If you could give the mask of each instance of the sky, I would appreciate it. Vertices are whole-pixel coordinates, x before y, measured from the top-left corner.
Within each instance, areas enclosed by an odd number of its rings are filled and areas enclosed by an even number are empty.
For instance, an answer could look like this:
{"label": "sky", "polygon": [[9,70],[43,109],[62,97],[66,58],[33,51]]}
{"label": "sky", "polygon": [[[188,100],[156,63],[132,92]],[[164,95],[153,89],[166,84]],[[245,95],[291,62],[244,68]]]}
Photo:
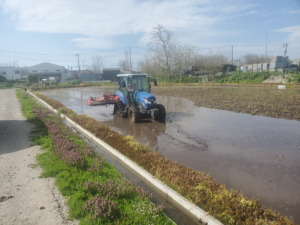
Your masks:
{"label": "sky", "polygon": [[82,69],[92,65],[92,58],[97,56],[102,58],[104,68],[117,68],[120,60],[124,60],[126,52],[131,52],[133,68],[137,68],[137,63],[149,53],[149,45],[153,28],[159,24],[171,31],[177,43],[183,45],[194,46],[198,54],[223,54],[231,59],[238,60],[245,54],[254,54],[263,55],[267,52],[267,56],[283,55],[284,51],[283,44],[288,44],[287,53],[290,59],[300,58],[300,0],[108,0],[53,0],[49,1],[33,0],[0,0],[0,66],[31,66],[41,63],[48,62],[74,69],[78,69],[78,59]]}

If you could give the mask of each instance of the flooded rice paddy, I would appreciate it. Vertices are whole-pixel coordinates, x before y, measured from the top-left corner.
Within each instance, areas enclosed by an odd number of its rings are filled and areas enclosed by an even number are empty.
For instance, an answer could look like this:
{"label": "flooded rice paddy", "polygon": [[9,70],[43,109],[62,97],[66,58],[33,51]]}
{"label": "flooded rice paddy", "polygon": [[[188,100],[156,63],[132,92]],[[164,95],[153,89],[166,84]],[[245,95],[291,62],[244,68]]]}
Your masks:
{"label": "flooded rice paddy", "polygon": [[237,189],[250,198],[254,197],[260,199],[263,205],[273,209],[288,217],[292,216],[298,224],[300,221],[300,121],[258,116],[200,107],[196,107],[193,102],[185,98],[156,95],[158,102],[165,105],[167,112],[166,124],[146,119],[136,124],[112,114],[113,106],[105,106],[89,107],[86,100],[90,97],[100,97],[104,93],[115,93],[114,88],[106,88],[94,87],[92,88],[80,88],[51,90],[41,92],[46,96],[60,102],[77,113],[88,115],[102,122],[121,134],[134,136],[140,142],[151,147],[153,151],[161,152],[164,156],[194,169],[206,172],[219,182],[225,184],[227,188]]}

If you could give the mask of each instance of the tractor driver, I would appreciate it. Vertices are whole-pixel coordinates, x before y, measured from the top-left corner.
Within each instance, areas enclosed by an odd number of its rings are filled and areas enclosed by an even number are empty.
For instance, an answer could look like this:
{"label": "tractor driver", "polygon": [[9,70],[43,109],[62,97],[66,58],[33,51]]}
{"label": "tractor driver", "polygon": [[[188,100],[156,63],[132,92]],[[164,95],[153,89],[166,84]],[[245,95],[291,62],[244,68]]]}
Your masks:
{"label": "tractor driver", "polygon": [[130,79],[130,87],[131,91],[137,91],[138,87],[137,82],[138,81],[134,79]]}

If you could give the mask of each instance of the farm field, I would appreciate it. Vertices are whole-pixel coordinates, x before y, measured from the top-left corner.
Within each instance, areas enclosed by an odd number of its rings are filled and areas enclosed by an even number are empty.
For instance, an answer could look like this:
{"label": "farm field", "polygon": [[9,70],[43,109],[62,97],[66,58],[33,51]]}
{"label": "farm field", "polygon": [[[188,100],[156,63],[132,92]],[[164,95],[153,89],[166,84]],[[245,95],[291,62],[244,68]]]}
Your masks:
{"label": "farm field", "polygon": [[[113,106],[91,107],[87,106],[87,99],[91,96],[99,97],[104,93],[114,93],[116,89],[98,87],[63,89],[41,92],[47,96],[58,101],[79,114],[85,114],[98,120],[122,134],[134,136],[137,140],[163,155],[188,167],[208,173],[220,183],[224,183],[226,187],[239,190],[250,198],[254,197],[260,199],[262,204],[277,211],[286,216],[293,216],[297,224],[300,220],[298,213],[300,206],[300,170],[299,139],[300,131],[299,116],[299,89],[278,90],[273,87],[269,88],[257,87],[200,87],[189,86],[187,87],[156,87],[152,90],[160,103],[164,104],[167,110],[166,123],[146,120],[136,124],[112,114]],[[282,117],[287,119],[270,117]]]}
{"label": "farm field", "polygon": [[254,85],[243,85],[239,86],[235,85],[217,86],[184,86],[156,87],[153,92],[162,95],[184,97],[194,102],[196,106],[218,109],[254,115],[260,115],[269,117],[290,119],[295,120],[300,120],[300,85],[295,85],[291,88],[280,90],[277,88],[277,84],[258,84]]}

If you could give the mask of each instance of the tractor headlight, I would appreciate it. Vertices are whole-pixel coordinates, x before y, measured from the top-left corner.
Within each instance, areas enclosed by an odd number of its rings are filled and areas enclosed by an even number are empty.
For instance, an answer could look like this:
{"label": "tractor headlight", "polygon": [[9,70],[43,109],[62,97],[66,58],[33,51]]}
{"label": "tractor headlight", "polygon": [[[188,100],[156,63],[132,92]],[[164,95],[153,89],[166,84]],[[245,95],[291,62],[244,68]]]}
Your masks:
{"label": "tractor headlight", "polygon": [[151,104],[151,101],[147,99],[144,99],[146,104]]}

